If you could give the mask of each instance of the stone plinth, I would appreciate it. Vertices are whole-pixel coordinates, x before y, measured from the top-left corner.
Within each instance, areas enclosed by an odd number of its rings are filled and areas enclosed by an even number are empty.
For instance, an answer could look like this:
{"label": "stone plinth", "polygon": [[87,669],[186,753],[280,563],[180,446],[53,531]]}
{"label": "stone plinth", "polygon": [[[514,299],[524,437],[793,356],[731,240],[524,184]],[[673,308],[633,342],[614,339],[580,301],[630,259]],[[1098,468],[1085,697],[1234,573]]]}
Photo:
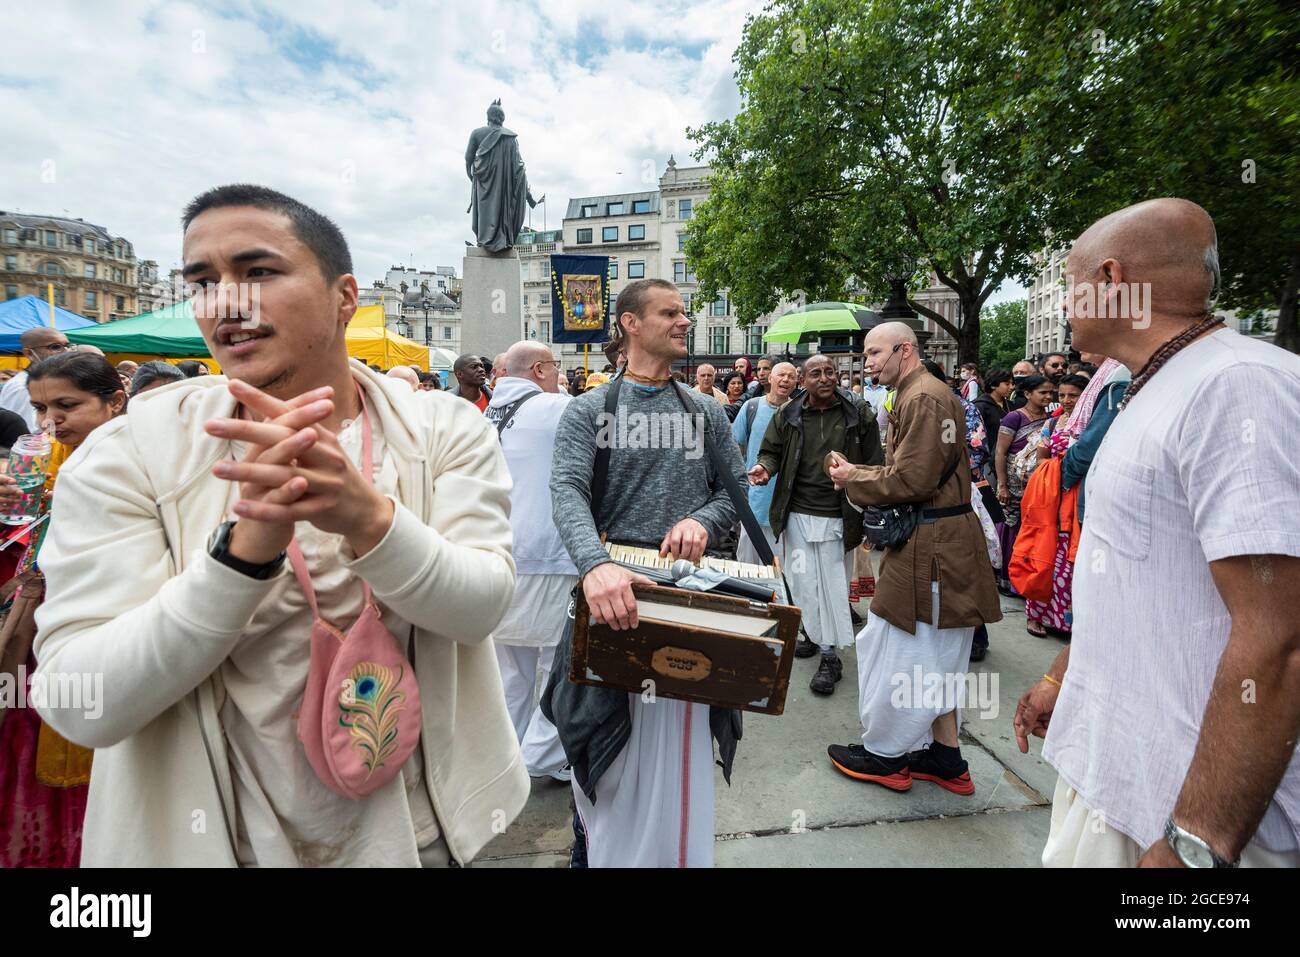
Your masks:
{"label": "stone plinth", "polygon": [[464,258],[461,309],[461,352],[484,356],[490,360],[524,337],[521,301],[521,283],[520,260],[514,248],[494,254],[481,247],[468,247]]}

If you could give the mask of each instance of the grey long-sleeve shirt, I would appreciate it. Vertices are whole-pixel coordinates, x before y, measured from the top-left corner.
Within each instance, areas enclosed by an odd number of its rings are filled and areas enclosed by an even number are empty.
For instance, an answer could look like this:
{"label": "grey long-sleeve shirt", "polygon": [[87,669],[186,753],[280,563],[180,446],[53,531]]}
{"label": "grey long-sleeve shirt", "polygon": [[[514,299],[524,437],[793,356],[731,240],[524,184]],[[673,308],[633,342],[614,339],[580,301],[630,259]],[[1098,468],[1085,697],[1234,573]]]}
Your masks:
{"label": "grey long-sleeve shirt", "polygon": [[[609,558],[598,533],[604,531],[610,541],[658,548],[667,532],[680,520],[693,517],[707,529],[711,548],[739,517],[722,483],[714,474],[701,430],[702,423],[743,489],[748,483],[739,450],[731,436],[730,425],[721,406],[713,399],[689,391],[686,398],[698,411],[688,414],[669,386],[652,390],[628,381],[621,386],[617,417],[611,422],[603,421],[607,385],[587,393],[570,403],[559,422],[551,481],[553,519],[580,577]],[[598,441],[609,441],[611,451],[606,491],[598,514],[592,519],[591,490]]]}

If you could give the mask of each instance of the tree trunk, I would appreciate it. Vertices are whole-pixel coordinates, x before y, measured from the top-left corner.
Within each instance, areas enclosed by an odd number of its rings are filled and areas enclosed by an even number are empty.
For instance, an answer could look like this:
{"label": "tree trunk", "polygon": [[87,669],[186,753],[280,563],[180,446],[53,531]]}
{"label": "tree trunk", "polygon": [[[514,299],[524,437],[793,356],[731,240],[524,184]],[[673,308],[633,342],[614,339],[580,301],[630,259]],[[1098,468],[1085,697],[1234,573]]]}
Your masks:
{"label": "tree trunk", "polygon": [[980,297],[976,294],[963,294],[960,301],[963,320],[956,339],[958,352],[957,366],[969,362],[978,364],[980,347],[980,324],[979,305]]}
{"label": "tree trunk", "polygon": [[1279,299],[1279,311],[1275,333],[1274,344],[1294,353],[1300,353],[1300,323],[1297,316],[1297,298],[1300,293],[1300,249],[1292,255],[1288,276]]}

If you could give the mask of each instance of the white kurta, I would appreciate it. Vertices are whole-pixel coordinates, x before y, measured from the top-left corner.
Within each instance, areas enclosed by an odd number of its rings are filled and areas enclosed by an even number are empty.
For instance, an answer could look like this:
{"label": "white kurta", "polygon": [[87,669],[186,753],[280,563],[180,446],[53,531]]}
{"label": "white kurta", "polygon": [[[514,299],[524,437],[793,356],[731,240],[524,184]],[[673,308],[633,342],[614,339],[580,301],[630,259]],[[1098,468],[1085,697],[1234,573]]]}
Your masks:
{"label": "white kurta", "polygon": [[[737,560],[744,563],[757,564],[765,564],[762,560],[750,539],[746,530],[742,525],[737,543],[736,554]],[[778,543],[770,527],[760,524],[760,529],[765,537],[772,552],[781,561],[783,569],[785,564],[781,547]]]}
{"label": "white kurta", "polygon": [[847,647],[853,644],[854,636],[849,601],[849,581],[853,571],[853,553],[844,551],[843,519],[791,512],[783,536],[783,567],[793,595],[793,603],[802,609],[802,624],[811,640],[822,646]]}
{"label": "white kurta", "polygon": [[574,780],[575,803],[586,832],[589,867],[711,867],[713,863],[714,828],[714,765],[708,706],[660,698],[645,704],[639,694],[629,694],[632,728],[627,745],[596,783],[597,802],[591,803]]}
{"label": "white kurta", "polygon": [[[865,749],[882,757],[897,757],[926,746],[932,741],[931,726],[936,718],[955,710],[960,726],[960,708],[965,705],[966,676],[975,627],[939,629],[932,624],[916,622],[916,634],[909,634],[870,612],[867,623],[857,637],[860,718],[864,729],[862,739]],[[931,622],[939,621],[939,582],[932,582]]]}
{"label": "white kurta", "polygon": [[571,591],[576,581],[573,575],[520,575],[511,606],[493,636],[507,706],[530,776],[540,776],[560,771],[567,763],[555,726],[540,712],[538,693],[548,680],[558,642],[562,636]]}

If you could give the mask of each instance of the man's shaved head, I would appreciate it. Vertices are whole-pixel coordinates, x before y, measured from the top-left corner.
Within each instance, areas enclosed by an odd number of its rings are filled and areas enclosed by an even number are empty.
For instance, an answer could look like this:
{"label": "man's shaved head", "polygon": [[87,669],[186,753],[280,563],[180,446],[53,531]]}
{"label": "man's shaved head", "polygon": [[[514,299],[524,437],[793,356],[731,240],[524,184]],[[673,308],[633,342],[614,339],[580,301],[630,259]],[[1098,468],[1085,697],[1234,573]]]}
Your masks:
{"label": "man's shaved head", "polygon": [[899,321],[890,321],[875,326],[868,333],[866,339],[872,342],[891,347],[900,343],[909,343],[915,348],[919,345],[914,331],[907,323]]}
{"label": "man's shaved head", "polygon": [[386,376],[392,378],[399,379],[408,383],[411,387],[413,391],[418,390],[420,386],[420,382],[418,374],[414,370],[407,366],[397,366],[387,371]]}
{"label": "man's shaved head", "polygon": [[526,340],[517,342],[511,346],[503,355],[506,375],[512,377],[528,377],[531,367],[538,362],[551,362],[553,358],[551,350],[547,345]]}
{"label": "man's shaved head", "polygon": [[[1151,283],[1152,312],[1195,319],[1204,314],[1218,291],[1219,279],[1217,236],[1212,219],[1201,206],[1183,199],[1161,198],[1132,205],[1103,217],[1087,229],[1075,243],[1068,258],[1067,271],[1075,283],[1091,281],[1102,282]],[[1115,279],[1107,265],[1113,262],[1120,264],[1123,278]]]}

